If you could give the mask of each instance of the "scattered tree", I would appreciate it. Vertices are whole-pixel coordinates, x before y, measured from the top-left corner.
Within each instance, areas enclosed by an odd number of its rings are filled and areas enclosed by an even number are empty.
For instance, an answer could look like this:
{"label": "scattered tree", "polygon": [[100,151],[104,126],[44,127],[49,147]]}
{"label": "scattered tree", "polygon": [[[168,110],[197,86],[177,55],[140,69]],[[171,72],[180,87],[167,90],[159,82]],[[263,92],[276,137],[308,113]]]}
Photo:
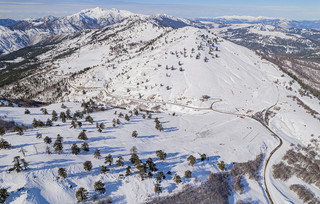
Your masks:
{"label": "scattered tree", "polygon": [[206,154],[202,154],[201,157],[201,161],[207,160],[205,159],[207,158]]}
{"label": "scattered tree", "polygon": [[185,171],[185,177],[187,178],[191,178],[192,176],[191,177],[192,173],[190,170],[186,170],[188,171]]}
{"label": "scattered tree", "polygon": [[86,132],[86,130],[82,130],[82,132],[78,135],[78,139],[83,140],[88,140],[88,138],[85,132]]}
{"label": "scattered tree", "polygon": [[96,191],[102,194],[105,193],[106,190],[104,186],[105,186],[104,182],[103,184],[101,180],[100,180],[94,183],[94,187],[95,191]]}
{"label": "scattered tree", "polygon": [[91,171],[92,167],[92,162],[91,161],[87,161],[83,163],[84,169],[84,170],[89,171]]}
{"label": "scattered tree", "polygon": [[189,161],[189,165],[194,166],[195,162],[196,162],[196,158],[192,155],[191,155],[186,159]]}
{"label": "scattered tree", "polygon": [[44,139],[44,142],[47,144],[51,144],[52,143],[52,139],[50,137],[46,136]]}
{"label": "scattered tree", "polygon": [[113,158],[111,154],[109,154],[109,155],[105,157],[105,164],[109,163],[109,165],[112,165],[113,161]]}
{"label": "scattered tree", "polygon": [[173,178],[174,182],[177,184],[181,183],[182,182],[181,177],[177,174],[175,174]]}
{"label": "scattered tree", "polygon": [[126,176],[132,175],[131,174],[131,166],[127,166],[126,171]]}
{"label": "scattered tree", "polygon": [[77,155],[80,153],[80,148],[76,145],[78,144],[73,144],[71,148],[72,150],[72,154]]}
{"label": "scattered tree", "polygon": [[136,130],[135,129],[132,133],[132,137],[137,138],[138,134]]}
{"label": "scattered tree", "polygon": [[160,194],[162,192],[162,188],[160,184],[158,183],[156,183],[154,187],[154,191],[155,193]]}
{"label": "scattered tree", "polygon": [[124,160],[122,156],[119,156],[117,161],[116,162],[117,165],[119,166],[123,166],[124,162]]}
{"label": "scattered tree", "polygon": [[101,172],[100,170],[101,174],[104,174],[110,170],[105,166],[101,166]]}
{"label": "scattered tree", "polygon": [[81,146],[82,150],[85,152],[89,152],[89,147],[88,143],[83,143]]}
{"label": "scattered tree", "polygon": [[59,168],[58,170],[58,174],[61,178],[65,179],[67,176],[67,172],[65,168]]}
{"label": "scattered tree", "polygon": [[100,159],[101,155],[99,149],[96,149],[94,153],[94,158]]}
{"label": "scattered tree", "polygon": [[24,113],[26,114],[30,114],[30,111],[27,109],[26,108]]}
{"label": "scattered tree", "polygon": [[0,128],[0,136],[3,136],[5,133],[5,129],[1,127]]}
{"label": "scattered tree", "polygon": [[156,151],[156,153],[157,157],[161,160],[165,160],[165,159],[167,155],[166,153],[161,150],[160,150]]}
{"label": "scattered tree", "polygon": [[0,150],[3,149],[10,149],[11,147],[10,143],[5,140],[2,138],[0,140]]}
{"label": "scattered tree", "polygon": [[224,171],[225,169],[225,165],[224,161],[220,161],[222,162],[218,163],[218,166],[221,171]]}
{"label": "scattered tree", "polygon": [[81,187],[80,187],[76,193],[76,197],[78,202],[86,202],[88,199],[88,192],[85,188]]}
{"label": "scattered tree", "polygon": [[9,196],[9,194],[7,190],[3,188],[1,188],[0,191],[0,203],[2,203],[0,204],[5,203],[6,200]]}

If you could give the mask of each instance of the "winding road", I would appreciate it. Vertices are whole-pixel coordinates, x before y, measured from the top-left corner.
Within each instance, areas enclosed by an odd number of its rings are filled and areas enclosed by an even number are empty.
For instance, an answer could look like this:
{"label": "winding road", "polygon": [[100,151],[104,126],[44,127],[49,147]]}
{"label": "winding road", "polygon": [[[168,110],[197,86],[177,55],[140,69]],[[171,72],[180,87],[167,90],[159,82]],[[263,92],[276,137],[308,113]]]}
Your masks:
{"label": "winding road", "polygon": [[[142,103],[161,105],[173,105],[175,106],[187,108],[195,110],[205,110],[212,111],[223,114],[238,116],[244,116],[253,120],[259,123],[269,131],[274,136],[279,139],[279,144],[274,148],[266,159],[263,170],[263,180],[264,178],[263,184],[265,187],[265,191],[269,201],[269,203],[274,204],[274,203],[270,194],[266,180],[266,172],[269,162],[271,158],[275,153],[282,145],[283,141],[280,136],[273,131],[268,125],[268,124],[265,117],[264,121],[259,120],[251,115],[245,114],[232,113],[218,110],[213,108],[213,105],[218,102],[222,102],[222,99],[218,98],[214,98],[210,100],[214,100],[208,108],[204,107],[197,107],[169,102],[163,102],[151,101],[143,99],[137,99],[131,98],[124,96],[120,96],[112,94],[108,91],[108,85],[105,87],[79,87],[75,86],[70,83],[69,78],[67,78],[67,82],[69,86],[77,90],[101,90],[105,92],[109,97],[116,99],[128,100],[133,102]],[[266,112],[275,106],[276,106],[279,100],[279,90],[277,86],[278,94],[278,99],[275,104],[267,108],[260,112],[266,111]],[[267,117],[267,114],[264,116]]]}

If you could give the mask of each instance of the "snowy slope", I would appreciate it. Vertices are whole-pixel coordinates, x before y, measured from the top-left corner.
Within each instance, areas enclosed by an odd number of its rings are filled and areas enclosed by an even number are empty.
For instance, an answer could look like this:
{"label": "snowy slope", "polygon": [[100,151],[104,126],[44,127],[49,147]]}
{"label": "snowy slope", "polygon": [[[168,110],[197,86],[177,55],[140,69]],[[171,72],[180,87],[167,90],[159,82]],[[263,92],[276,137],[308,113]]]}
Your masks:
{"label": "snowy slope", "polygon": [[[4,156],[0,157],[0,187],[8,189],[11,193],[9,203],[75,203],[75,192],[81,186],[89,190],[89,197],[92,201],[94,194],[93,183],[100,179],[106,184],[107,190],[105,196],[111,196],[116,203],[142,203],[150,197],[157,197],[154,191],[155,177],[141,181],[137,173],[122,180],[118,179],[119,174],[125,174],[125,168],[129,164],[130,148],[136,146],[141,159],[145,162],[149,157],[153,159],[160,171],[174,173],[161,183],[163,190],[162,197],[179,191],[187,184],[198,186],[210,172],[219,172],[217,163],[224,160],[229,171],[234,162],[245,162],[253,159],[260,153],[264,153],[264,159],[259,172],[259,180],[255,181],[244,176],[244,194],[233,190],[228,201],[235,203],[241,200],[246,202],[267,203],[265,180],[274,203],[300,203],[299,198],[288,188],[291,183],[304,184],[300,179],[293,179],[286,183],[272,178],[272,164],[278,163],[285,151],[291,148],[291,144],[307,146],[312,138],[320,132],[319,114],[311,115],[309,111],[292,97],[297,97],[310,108],[320,112],[319,100],[311,95],[301,95],[302,88],[275,65],[261,58],[253,51],[218,37],[213,30],[186,27],[175,29],[164,27],[158,22],[136,16],[132,16],[120,22],[97,30],[83,31],[69,36],[36,57],[39,67],[32,75],[1,89],[0,94],[17,98],[27,98],[56,103],[47,107],[50,114],[53,109],[58,112],[65,111],[59,102],[64,102],[71,111],[82,110],[78,102],[92,100],[99,104],[105,105],[120,106],[128,110],[116,109],[90,114],[96,122],[107,124],[105,128],[100,134],[95,126],[82,120],[83,127],[75,129],[70,128],[70,119],[67,124],[59,121],[53,124],[58,126],[27,130],[23,137],[10,132],[2,136],[15,147],[10,150],[0,150]],[[52,116],[42,114],[39,108],[30,108],[31,115],[24,115],[25,108],[0,107],[0,115],[6,121],[14,120],[30,126],[34,117],[43,121]],[[103,157],[110,153],[115,157],[123,156],[125,160],[124,167],[110,166],[111,172],[105,175],[98,174],[104,159],[93,159],[94,148],[99,148]],[[46,155],[44,141],[35,137],[37,131],[54,139],[58,133],[64,137],[64,153],[58,154]],[[112,120],[119,117],[113,112],[128,114],[133,108],[150,109],[163,112],[154,114],[152,119],[143,119],[142,115],[134,116],[128,122],[121,118],[121,125],[113,127]],[[25,159],[30,163],[30,169],[21,173],[6,173],[12,164],[13,156],[23,156],[19,151],[22,147],[27,150]],[[70,148],[73,143],[82,144],[77,138],[82,129],[87,130],[90,152],[72,156]],[[249,116],[269,108],[272,112],[269,123],[259,122]],[[187,169],[192,171],[193,179],[182,178],[183,184],[177,185],[172,181],[172,175],[177,173],[182,176]],[[57,178],[57,169],[65,166],[69,175],[64,181]],[[90,173],[84,172],[82,163],[87,160],[92,160],[94,169]],[[280,142],[275,133],[284,142],[271,158],[264,174],[264,168],[270,154]],[[164,162],[157,159],[154,152],[160,149],[169,154]],[[161,133],[155,129],[154,117],[159,117],[164,129]],[[195,167],[189,166],[186,158],[191,154],[198,158]],[[209,155],[209,160],[201,163],[199,158],[202,153]],[[133,129],[138,131],[138,139],[131,136]],[[312,191],[316,196],[319,190],[314,187]]]}

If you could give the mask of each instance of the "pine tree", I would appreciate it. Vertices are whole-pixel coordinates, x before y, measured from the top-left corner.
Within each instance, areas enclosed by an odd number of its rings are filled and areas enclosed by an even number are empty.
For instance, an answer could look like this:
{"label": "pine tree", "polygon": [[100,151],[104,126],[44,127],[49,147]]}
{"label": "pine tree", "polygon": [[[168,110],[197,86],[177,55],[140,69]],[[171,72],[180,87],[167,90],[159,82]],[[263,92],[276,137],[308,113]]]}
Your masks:
{"label": "pine tree", "polygon": [[69,128],[77,128],[77,124],[75,120],[72,120],[71,123],[71,127]]}
{"label": "pine tree", "polygon": [[104,123],[102,123],[104,122],[100,123],[99,128],[103,130],[105,127]]}
{"label": "pine tree", "polygon": [[20,152],[22,153],[25,158],[25,155],[26,157],[25,152],[27,152],[22,146],[19,151]]}
{"label": "pine tree", "polygon": [[14,163],[13,167],[9,169],[9,173],[10,172],[14,170],[18,173],[21,172],[22,169],[20,161],[20,157],[19,156],[15,156],[13,162]]}
{"label": "pine tree", "polygon": [[47,144],[51,144],[52,140],[50,137],[47,136],[44,138],[44,142]]}
{"label": "pine tree", "polygon": [[42,134],[38,132],[37,131],[36,138],[41,139],[42,138]]}
{"label": "pine tree", "polygon": [[192,176],[191,177],[192,172],[190,170],[186,170],[188,171],[185,171],[185,177],[187,178],[191,178]]}
{"label": "pine tree", "polygon": [[126,171],[126,176],[132,175],[131,174],[131,166],[127,166]]}
{"label": "pine tree", "polygon": [[58,120],[57,113],[54,109],[52,112],[52,121],[57,121]]}
{"label": "pine tree", "polygon": [[88,115],[85,119],[85,121],[89,122],[89,123],[93,124],[93,122],[94,122],[92,117]]}
{"label": "pine tree", "polygon": [[46,122],[46,126],[51,127],[53,124],[51,119],[50,121],[49,117]]}
{"label": "pine tree", "polygon": [[67,177],[67,172],[65,168],[59,168],[58,170],[58,174],[62,179],[63,177],[63,179]]}
{"label": "pine tree", "polygon": [[181,177],[177,174],[175,174],[173,178],[174,182],[177,184],[181,183],[182,181],[181,182]]}
{"label": "pine tree", "polygon": [[58,134],[56,141],[55,141],[53,146],[55,151],[56,152],[61,153],[63,150],[63,145],[62,144],[63,138]]}
{"label": "pine tree", "polygon": [[66,121],[66,114],[63,112],[61,112],[60,115],[61,120],[64,124]]}
{"label": "pine tree", "polygon": [[136,130],[135,129],[132,133],[132,137],[137,138],[138,134]]}
{"label": "pine tree", "polygon": [[224,171],[225,169],[225,165],[224,161],[220,161],[222,162],[218,163],[218,166],[221,171]]}
{"label": "pine tree", "polygon": [[123,166],[124,162],[124,161],[123,157],[119,156],[117,161],[116,162],[117,165],[119,166]]}
{"label": "pine tree", "polygon": [[85,132],[87,130],[84,130],[79,134],[78,139],[83,140],[88,140],[87,136]]}
{"label": "pine tree", "polygon": [[49,146],[46,147],[46,152],[47,154],[51,154],[51,151]]}
{"label": "pine tree", "polygon": [[88,199],[88,192],[85,188],[81,187],[80,187],[76,193],[76,197],[78,202],[86,202]]}
{"label": "pine tree", "polygon": [[106,190],[104,186],[105,186],[105,183],[104,185],[100,179],[99,181],[98,181],[94,183],[94,187],[95,191],[96,191],[102,194],[105,193]]}
{"label": "pine tree", "polygon": [[5,140],[2,138],[0,140],[0,150],[3,149],[10,149],[11,147],[10,143]]}
{"label": "pine tree", "polygon": [[205,159],[207,158],[206,154],[202,154],[201,157],[201,161],[207,160]]}
{"label": "pine tree", "polygon": [[100,159],[101,155],[99,149],[96,149],[94,153],[94,158]]}
{"label": "pine tree", "polygon": [[119,126],[121,123],[120,119],[117,119],[116,122]]}
{"label": "pine tree", "polygon": [[125,120],[129,122],[130,121],[130,117],[126,114],[125,116]]}
{"label": "pine tree", "polygon": [[71,113],[70,109],[67,109],[66,113],[66,117],[69,121],[71,118],[72,120]]}
{"label": "pine tree", "polygon": [[9,196],[9,194],[7,190],[3,188],[1,188],[0,191],[0,203],[2,203],[0,204],[5,203],[6,200]]}
{"label": "pine tree", "polygon": [[110,170],[105,166],[101,166],[101,172],[100,170],[101,174],[104,174]]}
{"label": "pine tree", "polygon": [[136,153],[132,153],[131,156],[130,161],[132,164],[136,164],[136,162],[140,160],[138,155]]}
{"label": "pine tree", "polygon": [[72,150],[72,154],[77,155],[80,153],[80,148],[75,144],[73,144],[71,148]]}
{"label": "pine tree", "polygon": [[137,116],[139,115],[139,114],[138,110],[135,109],[134,113],[136,117]]}
{"label": "pine tree", "polygon": [[81,147],[84,152],[89,152],[89,147],[88,143],[83,143]]}
{"label": "pine tree", "polygon": [[149,167],[150,171],[154,172],[158,170],[156,167],[156,165],[152,160],[152,158],[148,158],[148,161],[147,159],[146,163]]}
{"label": "pine tree", "polygon": [[102,129],[100,128],[98,128],[98,132],[101,133],[102,131]]}
{"label": "pine tree", "polygon": [[0,136],[3,136],[5,133],[5,129],[1,127],[0,128]]}
{"label": "pine tree", "polygon": [[92,162],[91,161],[87,161],[83,163],[84,169],[84,170],[89,171],[91,171],[92,167]]}
{"label": "pine tree", "polygon": [[105,157],[105,164],[109,163],[109,165],[112,165],[113,161],[113,158],[111,154],[109,154],[109,155]]}
{"label": "pine tree", "polygon": [[156,151],[157,158],[158,156],[160,160],[165,160],[165,159],[167,155],[166,153],[161,150],[157,150],[159,151]]}
{"label": "pine tree", "polygon": [[189,165],[194,166],[195,162],[196,162],[196,158],[192,155],[191,155],[186,159],[189,161]]}
{"label": "pine tree", "polygon": [[77,120],[77,124],[81,129],[82,125],[82,122],[78,121]]}
{"label": "pine tree", "polygon": [[21,127],[17,125],[15,127],[14,125],[13,131],[18,133],[16,134],[22,136],[24,134],[23,131],[22,127]]}
{"label": "pine tree", "polygon": [[160,184],[158,183],[156,183],[154,188],[154,192],[158,194],[160,194],[162,192],[162,188]]}
{"label": "pine tree", "polygon": [[24,113],[26,114],[30,114],[30,111],[27,109],[26,108]]}
{"label": "pine tree", "polygon": [[22,159],[20,160],[22,163],[25,171],[26,169],[27,171],[29,164],[24,160],[26,159]]}

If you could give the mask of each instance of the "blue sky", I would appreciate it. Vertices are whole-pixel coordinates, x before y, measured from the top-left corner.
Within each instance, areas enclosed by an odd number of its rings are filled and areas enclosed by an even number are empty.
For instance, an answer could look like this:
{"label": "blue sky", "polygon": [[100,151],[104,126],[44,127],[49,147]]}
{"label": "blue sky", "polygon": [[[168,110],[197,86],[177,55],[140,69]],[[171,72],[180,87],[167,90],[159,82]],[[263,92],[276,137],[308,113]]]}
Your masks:
{"label": "blue sky", "polygon": [[39,17],[48,15],[59,16],[64,16],[75,13],[83,9],[98,7],[107,9],[114,8],[128,10],[137,13],[147,14],[164,13],[175,16],[188,18],[203,17],[213,17],[227,15],[241,15],[258,16],[281,17],[299,20],[320,20],[320,0],[155,0],[151,1],[145,0],[125,0],[121,1],[113,0],[0,0],[0,18],[5,18],[22,19],[32,17]]}

